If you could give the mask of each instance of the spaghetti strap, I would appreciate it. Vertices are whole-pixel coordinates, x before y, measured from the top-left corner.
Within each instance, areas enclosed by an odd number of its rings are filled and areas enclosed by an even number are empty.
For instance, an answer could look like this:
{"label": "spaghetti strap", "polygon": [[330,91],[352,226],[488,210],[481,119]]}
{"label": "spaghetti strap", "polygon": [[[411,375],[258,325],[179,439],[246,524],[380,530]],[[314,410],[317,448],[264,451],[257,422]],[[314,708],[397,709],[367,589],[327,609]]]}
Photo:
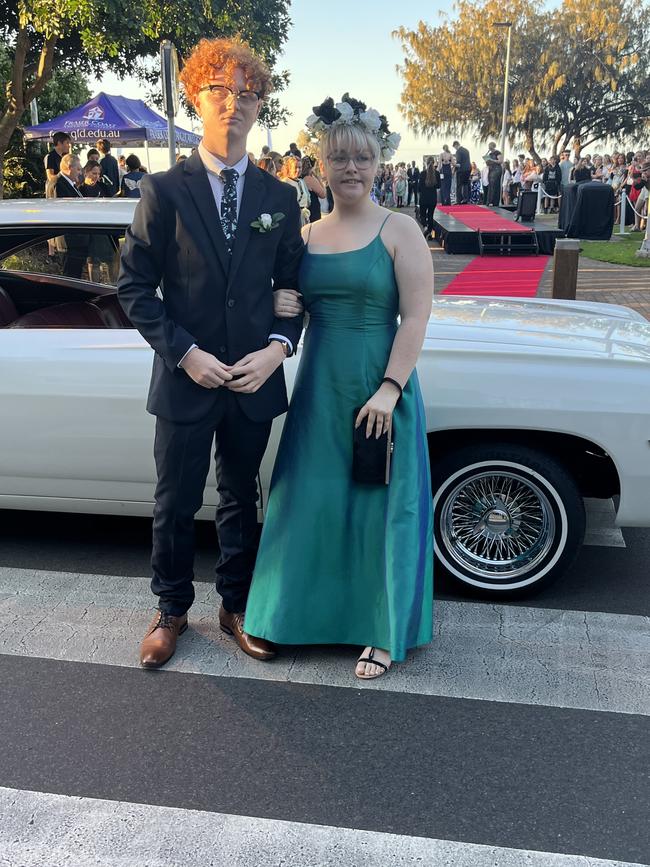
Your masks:
{"label": "spaghetti strap", "polygon": [[308,249],[310,238],[312,226],[313,224],[310,222],[308,225],[307,242],[306,240],[305,250],[307,251]]}
{"label": "spaghetti strap", "polygon": [[390,212],[386,217],[382,223],[379,230],[376,237],[380,237],[384,227],[389,218],[391,217],[393,212]]}

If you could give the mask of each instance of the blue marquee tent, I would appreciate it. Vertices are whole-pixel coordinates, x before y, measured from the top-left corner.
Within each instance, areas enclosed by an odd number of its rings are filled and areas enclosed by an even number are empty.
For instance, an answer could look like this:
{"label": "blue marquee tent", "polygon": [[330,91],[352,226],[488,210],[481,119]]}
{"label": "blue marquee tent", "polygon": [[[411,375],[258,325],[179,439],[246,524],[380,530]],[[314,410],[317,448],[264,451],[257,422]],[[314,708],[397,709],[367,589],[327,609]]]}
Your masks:
{"label": "blue marquee tent", "polygon": [[[101,92],[88,102],[58,117],[35,126],[23,128],[24,136],[27,141],[49,140],[56,131],[67,132],[75,143],[94,144],[99,139],[105,138],[117,146],[140,143],[146,146],[166,146],[168,137],[167,120],[148,107],[142,100],[110,95]],[[176,144],[181,147],[196,147],[200,141],[200,136],[176,126]]]}

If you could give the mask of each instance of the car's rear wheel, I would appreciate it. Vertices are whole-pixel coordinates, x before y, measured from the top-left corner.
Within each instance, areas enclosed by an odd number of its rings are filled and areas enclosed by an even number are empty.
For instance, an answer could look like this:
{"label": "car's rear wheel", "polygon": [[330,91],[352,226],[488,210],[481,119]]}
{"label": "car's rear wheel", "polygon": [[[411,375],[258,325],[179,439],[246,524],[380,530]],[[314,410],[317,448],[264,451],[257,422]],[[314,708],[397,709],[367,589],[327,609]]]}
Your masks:
{"label": "car's rear wheel", "polygon": [[583,500],[572,476],[561,464],[547,454],[521,446],[502,443],[463,447],[437,462],[432,454],[432,485],[435,515],[434,520],[435,550],[438,561],[461,584],[498,597],[535,592],[562,575],[574,561],[584,537],[585,515]]}

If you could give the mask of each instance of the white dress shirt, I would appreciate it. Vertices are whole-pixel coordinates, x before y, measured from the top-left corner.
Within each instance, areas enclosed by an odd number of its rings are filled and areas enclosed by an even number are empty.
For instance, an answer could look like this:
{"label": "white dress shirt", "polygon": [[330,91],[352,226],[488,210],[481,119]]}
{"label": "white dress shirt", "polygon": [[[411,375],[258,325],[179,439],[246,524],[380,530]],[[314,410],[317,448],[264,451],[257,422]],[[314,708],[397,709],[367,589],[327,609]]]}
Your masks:
{"label": "white dress shirt", "polygon": [[[229,167],[207,149],[201,141],[198,147],[198,153],[205,168],[219,215],[221,215],[221,204],[223,196],[224,182],[220,175],[223,169],[235,169],[238,173],[238,178],[236,183],[237,205],[237,218],[239,216],[245,181],[245,175],[249,161],[247,153],[235,164]],[[293,344],[286,336],[274,333],[269,335],[269,339],[280,339],[288,344],[293,353]],[[196,348],[196,344],[193,344],[179,361],[178,367],[181,367],[184,360],[192,349]]]}
{"label": "white dress shirt", "polygon": [[222,169],[235,169],[239,176],[236,183],[237,201],[237,218],[239,214],[245,181],[245,175],[248,165],[249,159],[247,154],[236,164],[229,166],[207,150],[201,141],[198,148],[199,155],[206,170],[219,215],[221,215],[221,204],[223,196],[224,182],[220,175]]}

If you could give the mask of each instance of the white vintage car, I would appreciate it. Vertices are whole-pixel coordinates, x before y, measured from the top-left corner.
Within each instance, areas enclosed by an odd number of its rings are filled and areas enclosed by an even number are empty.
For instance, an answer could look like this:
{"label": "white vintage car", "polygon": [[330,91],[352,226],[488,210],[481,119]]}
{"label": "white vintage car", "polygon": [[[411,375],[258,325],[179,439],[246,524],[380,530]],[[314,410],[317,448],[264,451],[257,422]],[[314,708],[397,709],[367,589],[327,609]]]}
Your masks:
{"label": "white vintage car", "polygon": [[[585,531],[584,497],[616,498],[618,526],[650,526],[650,323],[629,308],[591,303],[443,296],[435,299],[418,368],[426,409],[435,509],[435,547],[437,559],[458,581],[497,597],[538,588],[565,572],[579,550]],[[133,200],[1,201],[0,207],[0,508],[134,515],[150,515],[154,487],[153,420],[144,409],[153,351],[127,321],[116,299],[114,284],[119,243],[136,207]],[[276,421],[261,473],[261,510],[265,501],[282,421]],[[72,235],[81,235],[87,245],[82,274],[65,248]],[[216,491],[208,486],[199,519],[212,517]],[[293,381],[299,356],[285,363],[289,387]],[[302,491],[309,508],[309,490]],[[79,238],[71,245],[78,254]]]}

